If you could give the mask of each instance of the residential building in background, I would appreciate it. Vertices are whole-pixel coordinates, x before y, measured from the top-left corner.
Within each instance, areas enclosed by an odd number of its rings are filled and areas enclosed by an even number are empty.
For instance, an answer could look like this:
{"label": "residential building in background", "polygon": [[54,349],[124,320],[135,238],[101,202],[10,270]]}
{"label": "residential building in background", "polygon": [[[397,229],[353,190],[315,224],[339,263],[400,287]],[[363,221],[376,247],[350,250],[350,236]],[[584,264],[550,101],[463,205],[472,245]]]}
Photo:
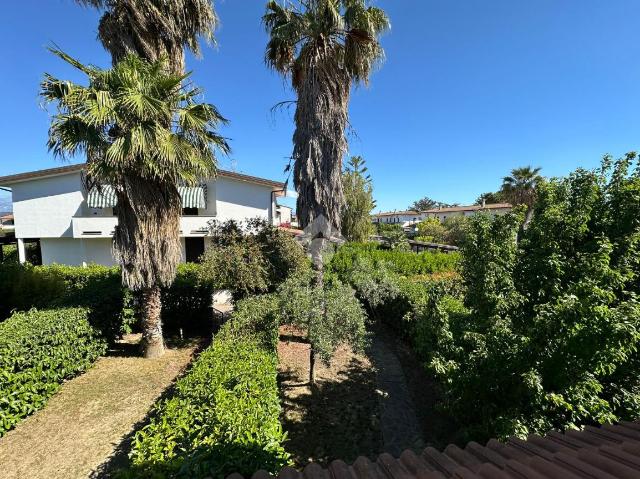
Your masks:
{"label": "residential building in background", "polygon": [[422,212],[425,218],[437,218],[442,222],[451,217],[458,216],[473,216],[479,212],[486,213],[493,215],[502,215],[511,211],[512,207],[509,203],[499,203],[495,204],[474,205],[446,207],[432,209]]}
{"label": "residential building in background", "polygon": [[[112,239],[117,221],[116,211],[117,199],[114,190],[108,186],[86,190],[84,178],[85,163],[68,166],[0,177],[0,186],[11,189],[12,193],[14,224],[19,258],[22,263],[26,259],[25,242],[38,241],[43,264],[85,265],[91,263],[106,265],[115,264],[112,254]],[[284,183],[233,172],[218,170],[217,178],[205,181],[197,187],[179,187],[183,205],[183,213],[180,220],[180,231],[183,261],[194,261],[200,257],[207,247],[205,239],[210,221],[234,219],[239,221],[248,218],[261,217],[276,225],[276,198],[284,195]]]}
{"label": "residential building in background", "polygon": [[480,212],[487,213],[493,215],[501,215],[511,211],[512,207],[509,203],[500,203],[496,204],[488,204],[463,206],[443,207],[420,211],[409,210],[405,211],[395,211],[378,213],[371,216],[373,223],[396,224],[406,228],[412,228],[420,222],[428,218],[436,218],[443,222],[449,217],[458,216],[472,216]]}

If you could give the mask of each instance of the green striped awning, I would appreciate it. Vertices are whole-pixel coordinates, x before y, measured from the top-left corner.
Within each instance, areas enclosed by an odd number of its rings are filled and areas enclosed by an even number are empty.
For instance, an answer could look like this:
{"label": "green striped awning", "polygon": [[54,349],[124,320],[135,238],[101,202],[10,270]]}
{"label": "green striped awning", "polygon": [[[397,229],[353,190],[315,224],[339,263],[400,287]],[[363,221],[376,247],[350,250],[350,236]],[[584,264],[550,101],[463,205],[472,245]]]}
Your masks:
{"label": "green striped awning", "polygon": [[94,186],[89,192],[87,202],[88,206],[92,208],[114,208],[117,204],[117,196],[114,188],[110,185],[104,185],[99,188]]}
{"label": "green striped awning", "polygon": [[[88,194],[87,203],[90,208],[114,208],[117,204],[117,196],[114,188],[110,184],[99,187],[93,187]],[[178,190],[181,197],[183,208],[206,208],[206,186],[199,186],[193,187],[179,186]]]}
{"label": "green striped awning", "polygon": [[182,201],[182,208],[198,208],[202,209],[206,208],[206,187],[204,186],[189,187],[183,186],[179,186],[178,188]]}

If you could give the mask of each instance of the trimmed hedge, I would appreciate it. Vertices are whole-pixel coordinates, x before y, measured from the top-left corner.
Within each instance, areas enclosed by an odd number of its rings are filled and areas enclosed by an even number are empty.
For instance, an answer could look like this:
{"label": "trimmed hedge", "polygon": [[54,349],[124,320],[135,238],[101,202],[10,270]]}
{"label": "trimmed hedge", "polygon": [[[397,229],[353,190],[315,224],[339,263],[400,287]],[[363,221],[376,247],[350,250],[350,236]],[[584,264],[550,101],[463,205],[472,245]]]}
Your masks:
{"label": "trimmed hedge", "polygon": [[22,419],[44,406],[50,396],[56,392],[62,382],[86,370],[100,356],[106,352],[107,344],[103,336],[91,326],[88,319],[90,311],[84,308],[65,308],[63,309],[17,313],[0,325],[0,437],[10,430]]}
{"label": "trimmed hedge", "polygon": [[375,267],[385,264],[395,272],[404,276],[423,275],[457,270],[460,260],[460,255],[456,252],[447,253],[437,252],[430,252],[414,253],[409,251],[389,250],[376,243],[350,243],[341,247],[333,257],[331,261],[330,270],[339,275],[345,275],[354,269],[354,262],[358,259],[369,259]]}
{"label": "trimmed hedge", "polygon": [[159,402],[154,409],[152,422],[136,434],[130,455],[132,466],[121,473],[123,477],[150,478],[187,477],[191,478],[224,477],[233,472],[238,472],[248,477],[257,470],[264,469],[274,473],[289,463],[289,457],[282,445],[286,438],[279,421],[280,409],[277,381],[277,356],[272,338],[277,328],[276,302],[270,297],[258,297],[239,302],[238,311],[216,336],[211,346],[200,355],[186,375],[177,382],[174,395]]}

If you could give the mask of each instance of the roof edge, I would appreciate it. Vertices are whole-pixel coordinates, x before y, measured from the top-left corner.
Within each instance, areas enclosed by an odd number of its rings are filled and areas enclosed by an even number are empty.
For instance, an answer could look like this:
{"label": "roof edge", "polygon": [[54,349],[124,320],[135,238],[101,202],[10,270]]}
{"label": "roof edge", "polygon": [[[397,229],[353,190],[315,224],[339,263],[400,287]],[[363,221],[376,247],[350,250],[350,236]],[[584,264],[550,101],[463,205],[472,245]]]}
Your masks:
{"label": "roof edge", "polygon": [[[0,186],[8,186],[12,184],[33,180],[73,173],[81,171],[86,167],[86,163],[80,163],[65,166],[15,174],[0,177]],[[216,174],[222,177],[264,185],[280,189],[284,189],[285,183],[245,174],[219,169]]]}

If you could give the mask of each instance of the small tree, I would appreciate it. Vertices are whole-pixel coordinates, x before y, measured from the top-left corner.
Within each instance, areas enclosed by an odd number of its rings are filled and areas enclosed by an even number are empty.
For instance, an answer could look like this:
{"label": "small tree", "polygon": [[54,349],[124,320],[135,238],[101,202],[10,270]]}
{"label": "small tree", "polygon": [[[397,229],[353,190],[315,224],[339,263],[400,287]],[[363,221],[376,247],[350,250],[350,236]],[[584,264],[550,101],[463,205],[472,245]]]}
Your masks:
{"label": "small tree", "polygon": [[505,200],[504,196],[502,192],[498,191],[499,192],[486,192],[479,195],[475,202],[476,205],[489,204],[503,203]]}
{"label": "small tree", "polygon": [[373,231],[373,227],[370,216],[371,211],[375,208],[375,202],[373,198],[373,188],[371,179],[367,172],[364,159],[358,155],[350,158],[346,168],[342,176],[343,187],[345,198],[345,203],[342,210],[342,234],[348,241],[363,242],[367,240]]}
{"label": "small tree", "polygon": [[417,225],[418,231],[418,235],[421,239],[438,243],[445,243],[447,230],[440,221],[438,218],[426,218]]}
{"label": "small tree", "polygon": [[309,379],[311,384],[315,384],[315,360],[316,356],[328,364],[340,344],[347,344],[357,351],[362,351],[366,343],[366,314],[353,289],[349,286],[336,281],[326,282],[321,288],[316,285],[312,274],[304,274],[292,277],[283,283],[279,291],[280,309],[282,313],[282,324],[290,324],[304,331],[311,348]]}

